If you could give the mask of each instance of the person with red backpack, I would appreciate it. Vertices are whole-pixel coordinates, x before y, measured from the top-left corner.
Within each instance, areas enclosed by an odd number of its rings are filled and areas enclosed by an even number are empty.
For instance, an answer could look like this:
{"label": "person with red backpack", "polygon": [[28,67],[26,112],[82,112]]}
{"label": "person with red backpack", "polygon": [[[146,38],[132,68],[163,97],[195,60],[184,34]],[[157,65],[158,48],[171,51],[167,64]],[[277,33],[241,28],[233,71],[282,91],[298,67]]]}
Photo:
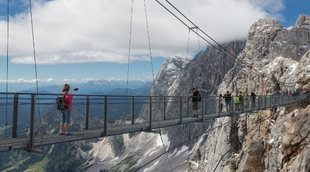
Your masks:
{"label": "person with red backpack", "polygon": [[73,103],[72,99],[73,96],[69,93],[70,89],[70,85],[66,83],[67,84],[64,84],[61,97],[63,98],[64,107],[63,109],[59,109],[59,111],[62,117],[62,120],[60,124],[60,129],[59,134],[62,135],[69,135],[70,119],[71,112],[72,108],[72,103]]}

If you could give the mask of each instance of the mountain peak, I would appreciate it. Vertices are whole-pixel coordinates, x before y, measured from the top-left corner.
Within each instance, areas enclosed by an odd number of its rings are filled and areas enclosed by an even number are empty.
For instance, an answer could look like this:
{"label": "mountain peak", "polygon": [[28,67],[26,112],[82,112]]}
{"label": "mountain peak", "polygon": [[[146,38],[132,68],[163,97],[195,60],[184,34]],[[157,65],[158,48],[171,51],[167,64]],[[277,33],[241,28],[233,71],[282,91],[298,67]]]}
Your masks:
{"label": "mountain peak", "polygon": [[310,16],[306,16],[308,15],[301,14],[301,16],[300,14],[295,24],[295,27],[299,28],[303,28],[310,29]]}

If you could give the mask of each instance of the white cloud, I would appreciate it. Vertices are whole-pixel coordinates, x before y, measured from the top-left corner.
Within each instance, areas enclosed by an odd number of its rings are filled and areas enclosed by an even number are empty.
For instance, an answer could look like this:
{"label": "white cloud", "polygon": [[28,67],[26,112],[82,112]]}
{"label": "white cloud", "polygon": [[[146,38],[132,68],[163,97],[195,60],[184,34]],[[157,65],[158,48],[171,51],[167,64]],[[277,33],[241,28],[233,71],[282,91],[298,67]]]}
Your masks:
{"label": "white cloud", "polygon": [[[74,63],[97,62],[109,62],[126,63],[128,55],[129,23],[130,15],[130,5],[131,1],[117,0],[112,1],[102,0],[57,0],[48,2],[37,1],[33,7],[33,14],[37,59],[39,64]],[[283,8],[282,0],[269,0],[265,1],[243,0],[172,0],[170,1],[206,32],[220,42],[246,38],[247,32],[251,24],[260,18],[270,15],[277,15]],[[153,0],[147,2],[147,7],[153,56],[173,56],[177,54],[185,56],[188,36],[188,30],[179,22]],[[17,15],[11,18],[10,29],[10,54],[13,58],[11,63],[33,63],[32,51],[31,30],[29,18],[29,14],[25,12]],[[133,60],[148,60],[149,56],[144,10],[143,0],[135,0],[134,5],[131,58]],[[198,45],[197,36],[191,34],[190,41],[190,51],[198,50]],[[6,21],[0,20],[0,36],[1,40],[6,40]],[[6,46],[4,42],[0,43],[0,56],[6,54]]]}
{"label": "white cloud", "polygon": [[[26,79],[20,78],[16,80],[8,80],[8,84],[9,83],[12,84],[16,84],[20,83],[27,84],[36,83],[36,79]],[[56,80],[53,78],[48,78],[46,79],[38,79],[38,82],[43,83],[52,83]],[[6,83],[7,81],[7,80],[1,79],[0,80],[0,84]]]}
{"label": "white cloud", "polygon": [[[67,78],[58,80],[53,78],[37,79],[41,86],[41,84],[49,84],[70,83],[82,83],[93,82],[108,81],[113,81],[126,82],[126,80],[122,78],[118,78],[112,77],[110,78],[103,79],[87,78]],[[19,78],[15,80],[8,80],[8,83],[11,84],[34,84],[36,83],[36,79],[29,79]],[[141,77],[139,78],[132,78],[131,81],[141,81],[145,82],[148,81],[152,81],[152,79],[151,77],[147,77],[141,78]],[[1,79],[0,77],[0,84],[6,84],[7,81],[5,79]]]}

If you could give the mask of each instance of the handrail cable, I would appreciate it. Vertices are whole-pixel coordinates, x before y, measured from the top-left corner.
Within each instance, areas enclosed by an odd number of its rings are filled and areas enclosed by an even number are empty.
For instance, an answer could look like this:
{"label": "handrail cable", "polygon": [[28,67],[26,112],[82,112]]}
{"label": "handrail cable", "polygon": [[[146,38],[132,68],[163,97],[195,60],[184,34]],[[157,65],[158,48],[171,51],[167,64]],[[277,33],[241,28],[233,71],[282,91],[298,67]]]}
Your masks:
{"label": "handrail cable", "polygon": [[[37,63],[36,50],[35,43],[34,26],[33,21],[32,4],[32,0],[29,0],[30,17],[31,25],[32,40],[34,63],[35,73],[36,87],[36,91],[37,95],[36,99],[38,107],[38,111],[39,125],[39,131],[41,139],[40,140],[42,145],[43,141],[42,125],[41,122],[41,113],[40,106],[39,91],[38,76]],[[42,147],[41,145],[41,150],[43,147],[43,145]]]}
{"label": "handrail cable", "polygon": [[[10,20],[10,15],[9,17],[10,13],[10,0],[7,0],[7,30],[6,37],[7,35],[6,40],[6,93],[8,93],[8,87],[9,71],[9,38],[10,24],[9,26]],[[6,98],[5,115],[5,120],[6,118],[5,125],[5,136],[7,136],[8,132],[7,134],[8,130],[7,132],[8,126],[8,94],[6,94]]]}
{"label": "handrail cable", "polygon": [[[220,44],[215,41],[212,37],[207,34],[190,20],[179,10],[168,1],[166,0],[167,2],[168,3],[177,11],[190,22],[195,26],[193,27],[191,27],[187,24],[163,4],[157,0],[155,1],[159,4],[184,25],[190,29],[191,28],[196,28],[196,26],[199,30],[200,31],[210,39],[217,44],[218,44],[219,47],[216,46],[208,40],[198,32],[194,30],[192,30],[192,31],[205,41],[211,45],[214,48],[221,52],[223,50],[229,55],[228,58],[232,60],[238,64],[246,67],[250,70],[255,71],[255,74],[261,76],[259,77],[264,77],[260,72],[252,68],[243,62],[230,52],[226,49]],[[221,47],[222,49],[220,49]],[[235,57],[233,58],[231,57]]]}
{"label": "handrail cable", "polygon": [[127,74],[126,89],[126,95],[128,95],[128,91],[129,79],[129,73],[130,63],[131,47],[132,31],[132,27],[133,11],[133,6],[134,0],[132,0],[131,3],[131,8],[130,23],[129,38],[129,43],[128,47],[129,45],[128,51],[127,66]]}

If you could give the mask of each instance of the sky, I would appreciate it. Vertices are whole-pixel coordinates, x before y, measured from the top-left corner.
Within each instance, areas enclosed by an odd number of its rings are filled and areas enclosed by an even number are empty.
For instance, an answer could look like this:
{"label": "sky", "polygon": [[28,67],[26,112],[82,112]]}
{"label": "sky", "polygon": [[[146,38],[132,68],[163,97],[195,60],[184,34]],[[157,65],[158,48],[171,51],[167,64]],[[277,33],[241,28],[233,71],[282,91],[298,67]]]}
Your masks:
{"label": "sky", "polygon": [[[152,80],[152,66],[155,77],[162,63],[168,58],[179,56],[186,58],[192,58],[199,51],[205,49],[208,44],[201,40],[167,12],[154,0],[133,0],[133,6],[131,36],[131,45],[129,50],[131,4],[132,0],[32,0],[33,22],[36,58],[39,84],[71,82],[85,82],[93,80],[126,80],[129,70],[129,80]],[[294,24],[299,14],[310,14],[310,0],[169,0],[202,29],[220,43],[238,39],[246,39],[249,28],[258,19],[266,17],[273,17],[286,28]],[[10,0],[9,25],[9,41],[7,41],[7,0],[0,0],[0,83],[5,83],[7,74],[9,83],[30,83],[35,81],[34,57],[30,17],[28,0]],[[148,40],[147,28],[149,29],[150,47]],[[146,21],[145,8],[148,15]],[[158,0],[165,4],[165,0]],[[7,66],[7,55],[8,57],[8,69]],[[128,56],[130,62],[128,66]],[[152,59],[151,63],[150,52]]]}

